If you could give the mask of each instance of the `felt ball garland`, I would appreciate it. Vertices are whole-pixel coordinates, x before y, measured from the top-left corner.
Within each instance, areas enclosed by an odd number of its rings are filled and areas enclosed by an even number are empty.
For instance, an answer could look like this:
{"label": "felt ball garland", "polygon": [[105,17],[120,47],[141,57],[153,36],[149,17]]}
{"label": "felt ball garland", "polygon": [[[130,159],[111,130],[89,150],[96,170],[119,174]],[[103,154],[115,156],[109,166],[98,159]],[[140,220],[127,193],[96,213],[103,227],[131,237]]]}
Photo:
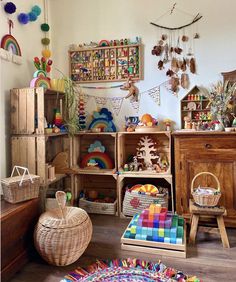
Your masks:
{"label": "felt ball garland", "polygon": [[45,32],[48,32],[50,28],[48,24],[47,23],[43,23],[42,25],[41,23],[41,30]]}
{"label": "felt ball garland", "polygon": [[35,12],[31,11],[29,14],[28,12],[29,20],[30,21],[32,22],[37,20],[37,16]]}
{"label": "felt ball garland", "polygon": [[22,24],[27,24],[29,21],[29,15],[25,13],[20,13],[18,16],[18,21]]}
{"label": "felt ball garland", "polygon": [[49,45],[50,43],[50,39],[48,38],[43,38],[41,41],[42,44],[45,45]]}
{"label": "felt ball garland", "polygon": [[31,11],[34,12],[38,17],[41,13],[41,9],[38,5],[34,5],[36,6],[33,6]]}
{"label": "felt ball garland", "polygon": [[12,2],[7,2],[4,7],[5,12],[9,14],[11,14],[15,13],[16,9],[16,7],[14,3]]}

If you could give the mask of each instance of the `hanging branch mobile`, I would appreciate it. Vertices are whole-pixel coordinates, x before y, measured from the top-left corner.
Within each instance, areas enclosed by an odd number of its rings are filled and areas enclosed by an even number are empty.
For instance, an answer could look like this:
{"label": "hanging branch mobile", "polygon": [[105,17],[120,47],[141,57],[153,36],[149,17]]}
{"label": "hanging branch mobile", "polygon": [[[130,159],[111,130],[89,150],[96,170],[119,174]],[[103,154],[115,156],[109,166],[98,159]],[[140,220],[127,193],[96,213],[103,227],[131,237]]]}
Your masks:
{"label": "hanging branch mobile", "polygon": [[[152,49],[152,55],[159,56],[160,58],[157,64],[159,70],[164,70],[166,65],[168,65],[168,70],[167,68],[166,74],[170,79],[170,83],[171,89],[174,93],[178,92],[180,86],[186,90],[190,85],[188,71],[193,74],[196,74],[196,63],[193,51],[193,43],[192,39],[197,39],[200,37],[197,31],[192,38],[185,33],[185,29],[190,27],[197,23],[202,17],[199,12],[193,19],[190,23],[181,26],[175,27],[169,27],[151,22],[150,24],[154,25],[162,30],[166,30],[168,34],[162,33],[158,42]],[[176,8],[176,2],[170,11],[170,14],[171,16]],[[167,11],[164,15],[160,16],[159,19],[166,15],[169,11]],[[181,30],[183,31],[182,36],[178,35]],[[186,52],[187,44],[189,44],[188,52]]]}

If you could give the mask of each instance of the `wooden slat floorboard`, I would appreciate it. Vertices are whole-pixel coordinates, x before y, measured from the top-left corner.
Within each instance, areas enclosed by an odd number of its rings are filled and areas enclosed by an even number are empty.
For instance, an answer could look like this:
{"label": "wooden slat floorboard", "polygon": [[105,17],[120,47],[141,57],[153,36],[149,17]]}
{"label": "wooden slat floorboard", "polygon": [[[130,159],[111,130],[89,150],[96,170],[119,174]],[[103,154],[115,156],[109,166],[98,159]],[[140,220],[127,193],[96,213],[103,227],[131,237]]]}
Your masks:
{"label": "wooden slat floorboard", "polygon": [[93,234],[92,241],[82,257],[78,261],[71,265],[63,267],[50,266],[42,260],[36,255],[33,260],[24,267],[10,282],[58,282],[64,275],[73,270],[78,266],[86,266],[94,262],[96,258],[105,259],[124,258],[131,257],[154,261],[161,259],[163,263],[169,266],[183,271],[184,273],[196,275],[205,282],[213,282],[220,281],[235,282],[236,248],[236,229],[227,229],[231,249],[223,249],[220,237],[216,234],[207,234],[201,233],[197,234],[196,242],[196,246],[187,246],[187,258],[178,258],[125,251],[120,249],[120,239],[129,221],[128,219],[122,219],[113,216],[97,215],[91,215],[93,226]]}

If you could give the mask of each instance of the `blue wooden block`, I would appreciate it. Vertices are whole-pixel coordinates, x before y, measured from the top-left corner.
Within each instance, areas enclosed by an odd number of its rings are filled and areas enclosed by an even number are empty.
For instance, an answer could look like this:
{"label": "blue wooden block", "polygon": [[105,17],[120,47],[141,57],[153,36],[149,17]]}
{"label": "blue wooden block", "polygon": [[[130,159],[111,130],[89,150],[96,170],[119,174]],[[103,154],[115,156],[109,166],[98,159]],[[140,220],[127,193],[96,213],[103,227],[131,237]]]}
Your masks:
{"label": "blue wooden block", "polygon": [[155,236],[153,236],[153,241],[154,241],[158,242],[158,236],[153,235]]}
{"label": "blue wooden block", "polygon": [[164,237],[158,237],[158,242],[164,242]]}
{"label": "blue wooden block", "polygon": [[177,228],[173,227],[175,228],[171,228],[170,230],[170,234],[171,238],[176,238],[177,236]]}
{"label": "blue wooden block", "polygon": [[154,235],[158,237],[158,228],[154,228],[152,229],[153,235]]}
{"label": "blue wooden block", "polygon": [[165,237],[164,240],[165,243],[170,243],[170,238],[169,237]]}
{"label": "blue wooden block", "polygon": [[136,232],[137,234],[141,234],[142,230],[142,227],[141,226],[137,226],[136,228]]}
{"label": "blue wooden block", "polygon": [[141,240],[142,238],[141,234],[136,234],[135,239]]}
{"label": "blue wooden block", "polygon": [[176,244],[183,244],[183,239],[181,238],[177,238],[176,240]]}
{"label": "blue wooden block", "polygon": [[152,236],[153,234],[153,229],[151,228],[147,228],[147,234],[148,236]]}
{"label": "blue wooden block", "polygon": [[147,236],[147,240],[149,241],[153,241],[153,237],[151,236]]}
{"label": "blue wooden block", "polygon": [[176,244],[176,238],[170,238],[170,243],[175,244]]}
{"label": "blue wooden block", "polygon": [[143,235],[147,235],[147,227],[142,227],[142,233]]}
{"label": "blue wooden block", "polygon": [[141,236],[141,240],[146,240],[147,239],[147,235],[142,234]]}
{"label": "blue wooden block", "polygon": [[130,233],[131,235],[130,231],[126,231],[124,235],[125,238],[130,238]]}
{"label": "blue wooden block", "polygon": [[165,227],[164,232],[164,237],[170,238],[170,229],[166,229]]}
{"label": "blue wooden block", "polygon": [[153,227],[156,228],[160,227],[159,226],[159,221],[155,219],[154,219],[153,223]]}
{"label": "blue wooden block", "polygon": [[131,234],[131,232],[129,238],[131,239],[135,239],[136,234],[135,236],[135,234]]}

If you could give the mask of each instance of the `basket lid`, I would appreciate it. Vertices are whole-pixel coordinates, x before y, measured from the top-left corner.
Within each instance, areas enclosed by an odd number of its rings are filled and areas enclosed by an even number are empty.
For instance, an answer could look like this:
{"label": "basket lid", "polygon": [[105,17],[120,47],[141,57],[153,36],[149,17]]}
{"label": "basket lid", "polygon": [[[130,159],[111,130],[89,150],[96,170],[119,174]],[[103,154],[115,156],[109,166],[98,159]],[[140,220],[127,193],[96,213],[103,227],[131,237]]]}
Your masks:
{"label": "basket lid", "polygon": [[65,207],[65,218],[62,217],[62,214],[60,209],[59,208],[53,209],[42,214],[39,219],[39,223],[48,228],[53,228],[57,229],[70,228],[80,225],[88,219],[88,215],[87,212],[80,208],[74,207]]}
{"label": "basket lid", "polygon": [[[4,178],[0,181],[3,183],[8,185],[14,183],[19,183],[21,181],[22,177],[23,176],[14,176],[12,177]],[[38,179],[41,177],[39,176],[30,174],[32,175],[28,176],[30,175],[25,175],[22,181],[23,182],[30,180],[31,180],[32,177],[32,180]]]}

